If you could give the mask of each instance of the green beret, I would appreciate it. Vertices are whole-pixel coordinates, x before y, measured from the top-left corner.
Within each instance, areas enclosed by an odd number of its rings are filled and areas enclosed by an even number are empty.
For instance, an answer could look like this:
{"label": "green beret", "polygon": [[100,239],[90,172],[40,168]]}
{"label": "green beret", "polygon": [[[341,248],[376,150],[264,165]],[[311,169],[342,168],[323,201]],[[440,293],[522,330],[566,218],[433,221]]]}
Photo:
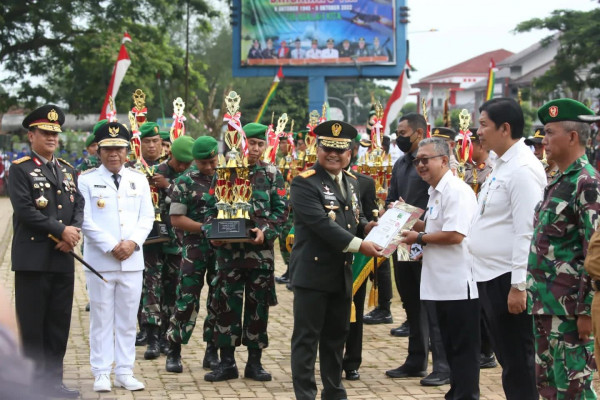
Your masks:
{"label": "green beret", "polygon": [[193,145],[192,152],[194,159],[199,160],[208,159],[213,157],[218,154],[218,143],[216,139],[211,136],[201,136],[196,139]]}
{"label": "green beret", "polygon": [[172,143],[171,150],[172,157],[178,161],[186,163],[193,161],[192,148],[195,140],[191,137],[185,135],[178,138]]}
{"label": "green beret", "polygon": [[600,116],[595,116],[593,111],[581,103],[575,100],[567,98],[563,98],[559,99],[553,100],[543,105],[538,111],[538,118],[544,125],[548,123],[562,121],[594,122],[600,120]]}
{"label": "green beret", "polygon": [[244,126],[243,129],[246,135],[246,139],[253,138],[260,139],[266,141],[266,133],[268,126],[258,123],[249,123]]}
{"label": "green beret", "polygon": [[171,141],[170,132],[168,131],[159,131],[159,134],[162,140],[170,142]]}
{"label": "green beret", "polygon": [[293,136],[294,140],[300,140],[298,139],[305,140],[306,135],[309,131],[308,129],[304,129],[297,132],[295,132]]}
{"label": "green beret", "polygon": [[85,141],[85,148],[86,148],[90,146],[95,142],[96,142],[96,139],[94,134],[89,134]]}
{"label": "green beret", "polygon": [[98,121],[94,126],[92,130],[92,135],[95,135],[98,129],[105,124],[109,122],[108,121],[107,119],[103,119],[103,120]]}
{"label": "green beret", "polygon": [[140,135],[140,139],[142,139],[148,137],[153,137],[159,135],[159,126],[157,123],[153,122],[146,122],[139,127]]}

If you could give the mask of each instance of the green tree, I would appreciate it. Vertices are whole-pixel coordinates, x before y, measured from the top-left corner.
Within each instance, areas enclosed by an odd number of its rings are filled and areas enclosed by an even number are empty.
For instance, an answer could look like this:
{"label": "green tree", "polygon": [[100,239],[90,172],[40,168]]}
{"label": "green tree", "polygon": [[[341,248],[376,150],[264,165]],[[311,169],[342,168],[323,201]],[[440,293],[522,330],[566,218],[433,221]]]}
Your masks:
{"label": "green tree", "polygon": [[412,113],[416,113],[417,111],[417,104],[413,102],[407,102],[409,103],[405,103],[401,110],[402,115],[403,114]]}
{"label": "green tree", "polygon": [[522,22],[515,28],[515,32],[526,32],[536,29],[546,29],[553,33],[541,41],[542,45],[547,45],[555,40],[559,40],[559,47],[552,67],[542,76],[534,81],[534,87],[543,93],[534,93],[534,97],[546,97],[551,93],[562,89],[562,93],[556,94],[582,100],[582,92],[586,87],[593,88],[600,87],[600,41],[600,7],[590,11],[554,10],[549,17],[532,19]]}

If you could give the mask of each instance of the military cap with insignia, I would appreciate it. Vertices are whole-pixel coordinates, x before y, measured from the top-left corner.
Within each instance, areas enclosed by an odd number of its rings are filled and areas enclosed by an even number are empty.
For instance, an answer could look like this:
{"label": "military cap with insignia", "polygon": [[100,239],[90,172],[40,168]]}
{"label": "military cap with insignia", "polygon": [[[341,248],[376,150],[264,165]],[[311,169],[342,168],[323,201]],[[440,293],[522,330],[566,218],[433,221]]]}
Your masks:
{"label": "military cap with insignia", "polygon": [[258,123],[253,122],[245,125],[243,127],[247,139],[252,138],[260,139],[266,141],[266,133],[268,126]]}
{"label": "military cap with insignia", "polygon": [[330,38],[328,39],[327,40],[328,45],[330,43],[334,43],[334,39],[333,38]]}
{"label": "military cap with insignia", "polygon": [[62,132],[61,128],[65,120],[65,113],[56,105],[49,104],[38,108],[27,115],[23,120],[22,125],[25,129],[32,130],[33,128],[37,128],[58,133]]}
{"label": "military cap with insignia", "polygon": [[174,159],[181,162],[186,163],[193,161],[192,148],[194,144],[194,138],[185,135],[180,137],[173,141],[171,148],[171,153]]}
{"label": "military cap with insignia", "polygon": [[538,127],[535,132],[533,136],[529,136],[528,138],[524,140],[524,143],[529,146],[531,146],[535,144],[541,144],[541,143],[545,136],[545,132],[543,128],[544,127]]}
{"label": "military cap with insignia", "polygon": [[145,137],[150,137],[159,136],[160,134],[160,129],[158,124],[154,122],[146,122],[139,127],[140,135],[140,139],[147,138]]}
{"label": "military cap with insignia", "polygon": [[95,135],[98,142],[99,147],[125,147],[129,146],[129,142],[131,138],[131,134],[125,126],[117,122],[110,122],[101,126],[97,131]]}
{"label": "military cap with insignia", "polygon": [[469,128],[470,134],[470,139],[473,141],[479,141],[480,139],[477,133],[478,129],[479,128],[471,127],[473,128]]}
{"label": "military cap with insignia", "polygon": [[449,128],[445,127],[437,127],[432,130],[432,137],[437,137],[445,139],[454,141],[454,140],[456,136],[456,132],[453,130]]}
{"label": "military cap with insignia", "polygon": [[356,129],[351,125],[342,121],[334,120],[330,120],[321,123],[314,128],[314,132],[317,136],[319,146],[329,148],[348,150],[351,146],[351,143],[356,137],[358,133]]}
{"label": "military cap with insignia", "polygon": [[538,118],[544,125],[548,123],[563,121],[592,122],[600,121],[600,116],[596,116],[592,110],[587,107],[582,103],[572,99],[566,98],[562,98],[548,102],[538,109]]}
{"label": "military cap with insignia", "polygon": [[171,142],[171,138],[170,133],[169,131],[159,131],[159,135],[161,138],[163,142]]}
{"label": "military cap with insignia", "polygon": [[196,139],[192,148],[192,152],[194,159],[199,160],[208,159],[213,157],[217,155],[218,151],[218,143],[216,139],[211,136],[201,136]]}

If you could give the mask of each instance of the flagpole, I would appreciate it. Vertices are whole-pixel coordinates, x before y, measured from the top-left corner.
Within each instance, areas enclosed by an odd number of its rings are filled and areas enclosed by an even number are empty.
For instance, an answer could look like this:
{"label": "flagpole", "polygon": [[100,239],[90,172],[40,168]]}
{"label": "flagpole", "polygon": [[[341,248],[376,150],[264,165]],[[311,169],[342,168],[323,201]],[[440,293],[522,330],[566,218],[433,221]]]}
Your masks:
{"label": "flagpole", "polygon": [[258,112],[254,122],[259,123],[270,102],[276,91],[278,85],[280,81],[284,76],[282,70],[282,66],[280,66],[278,71],[274,78],[270,88]]}

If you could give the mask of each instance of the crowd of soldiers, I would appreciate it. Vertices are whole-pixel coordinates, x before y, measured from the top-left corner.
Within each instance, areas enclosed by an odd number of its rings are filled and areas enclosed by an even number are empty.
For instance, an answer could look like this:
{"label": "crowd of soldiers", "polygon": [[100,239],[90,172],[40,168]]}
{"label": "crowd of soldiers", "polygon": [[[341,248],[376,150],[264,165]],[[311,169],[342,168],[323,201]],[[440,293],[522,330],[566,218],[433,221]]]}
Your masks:
{"label": "crowd of soldiers", "polygon": [[[465,233],[475,264],[470,273],[468,300],[477,299],[477,337],[468,350],[477,355],[476,367],[495,366],[494,351],[502,367],[506,398],[596,398],[591,382],[595,365],[592,329],[593,297],[600,271],[597,234],[600,186],[597,173],[584,154],[591,138],[589,125],[598,119],[580,102],[563,98],[544,105],[537,114],[543,125],[523,141],[523,113],[513,99],[497,99],[481,106],[480,127],[455,131],[445,126],[429,129],[422,115],[409,113],[400,119],[394,143],[382,136],[384,159],[395,146],[405,153],[394,165],[384,204],[377,202],[374,179],[357,171],[359,148],[373,149],[379,133],[370,123],[368,139],[360,136],[354,127],[341,121],[325,121],[289,136],[294,140],[278,140],[274,164],[264,157],[272,127],[257,123],[241,126],[247,148],[245,158],[252,192],[249,217],[253,224],[249,240],[238,242],[209,239],[219,208],[215,194],[220,144],[210,136],[181,136],[171,142],[172,134],[149,120],[139,125],[140,155],[136,160],[134,144],[126,168],[143,173],[152,192],[156,223],[145,241],[132,245],[144,254],[135,345],[145,346],[144,359],[151,360],[166,354],[165,367],[168,372],[182,373],[182,345],[189,343],[202,305],[206,310],[201,333],[206,346],[203,364],[206,381],[215,382],[239,378],[234,351],[243,344],[249,351],[243,377],[263,382],[273,379],[261,364],[262,351],[269,346],[268,325],[270,307],[277,305],[276,282],[294,291],[294,328],[291,365],[295,392],[298,399],[314,399],[317,392],[314,374],[317,346],[321,345],[322,398],[347,398],[341,379],[360,379],[362,323],[391,323],[391,267],[386,261],[370,275],[382,285],[377,308],[363,316],[367,282],[353,295],[358,320],[350,325],[353,252],[378,258],[383,248],[362,238],[376,225],[372,209],[383,213],[399,201],[427,210],[421,219],[436,218],[428,201],[436,186],[418,176],[438,163],[466,183],[479,198],[471,232]],[[76,169],[54,154],[65,113],[52,104],[33,111],[23,120],[33,151],[12,163],[9,184],[14,216],[13,262],[17,311],[25,354],[38,363],[37,376],[56,396],[74,398],[80,394],[62,384],[62,361],[66,348],[74,282],[72,253],[84,235],[91,247],[94,236],[85,220],[83,198],[77,187],[79,173],[88,186],[110,161],[105,154],[114,147],[127,146],[132,138],[126,126],[105,119],[97,123],[84,144],[88,155]],[[413,245],[410,261],[393,256],[394,276],[408,321],[390,334],[410,337],[407,362],[385,373],[392,378],[422,377],[421,385],[451,385],[447,398],[479,398],[478,378],[458,369],[457,356],[451,352],[457,333],[440,322],[439,301],[422,298],[422,259],[442,245],[456,245],[439,240],[421,223],[410,233],[404,232],[406,243]],[[474,247],[471,233],[477,229],[479,241],[486,239],[486,218],[496,217],[494,206],[512,212],[514,229],[507,225],[508,259],[496,259]],[[508,271],[477,279],[477,262],[507,264]],[[96,194],[107,186],[97,184],[87,198],[86,210],[104,209],[109,198]],[[96,392],[111,391],[110,370],[97,371],[91,356]],[[131,376],[116,376],[114,385],[137,391],[145,387]],[[287,272],[275,278],[274,244],[277,239]],[[317,160],[297,169],[294,160],[306,160],[310,140]],[[420,151],[427,143],[449,151],[424,157]],[[428,350],[433,352],[433,372],[426,376]],[[97,305],[88,280],[92,314]],[[116,194],[123,177],[113,177]],[[467,144],[469,157],[456,157]],[[41,304],[48,304],[42,313],[31,310]],[[108,250],[119,259],[120,246]],[[516,172],[508,174],[511,157]],[[319,312],[305,313],[320,303]],[[139,193],[131,177],[130,190]]]}

